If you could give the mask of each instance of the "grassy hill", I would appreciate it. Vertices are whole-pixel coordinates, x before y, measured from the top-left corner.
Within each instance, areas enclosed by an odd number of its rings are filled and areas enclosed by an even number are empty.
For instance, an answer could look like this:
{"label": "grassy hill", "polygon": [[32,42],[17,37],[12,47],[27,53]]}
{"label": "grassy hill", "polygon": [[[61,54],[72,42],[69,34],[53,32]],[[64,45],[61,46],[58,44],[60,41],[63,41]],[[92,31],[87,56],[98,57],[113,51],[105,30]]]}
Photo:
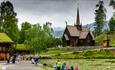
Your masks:
{"label": "grassy hill", "polygon": [[[110,32],[112,33],[109,33],[110,45],[111,46],[115,46],[115,32]],[[106,34],[107,33],[103,33],[99,36],[95,38],[97,39],[95,39],[97,43],[103,43],[104,38],[105,40]]]}

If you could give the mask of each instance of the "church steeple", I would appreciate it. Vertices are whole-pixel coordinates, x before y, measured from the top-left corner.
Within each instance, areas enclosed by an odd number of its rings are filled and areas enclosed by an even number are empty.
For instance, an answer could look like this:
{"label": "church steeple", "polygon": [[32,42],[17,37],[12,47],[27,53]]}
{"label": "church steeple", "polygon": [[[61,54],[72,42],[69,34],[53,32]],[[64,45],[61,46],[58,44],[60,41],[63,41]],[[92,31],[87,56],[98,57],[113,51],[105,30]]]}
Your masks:
{"label": "church steeple", "polygon": [[[76,25],[77,29],[81,31],[82,29],[82,24],[81,26],[80,21],[79,8],[79,2],[77,2],[77,13],[76,22],[75,27]],[[79,1],[80,0],[78,0],[78,1]]]}
{"label": "church steeple", "polygon": [[79,11],[79,7],[77,7],[77,14],[76,25],[80,25],[80,20]]}

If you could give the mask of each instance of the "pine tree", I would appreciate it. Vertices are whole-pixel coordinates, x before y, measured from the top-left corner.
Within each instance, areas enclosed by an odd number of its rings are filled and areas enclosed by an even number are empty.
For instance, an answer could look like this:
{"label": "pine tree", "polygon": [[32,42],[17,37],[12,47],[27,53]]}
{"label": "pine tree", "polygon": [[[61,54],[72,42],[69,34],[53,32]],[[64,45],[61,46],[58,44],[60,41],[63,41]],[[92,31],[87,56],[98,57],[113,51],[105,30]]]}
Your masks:
{"label": "pine tree", "polygon": [[115,31],[115,13],[111,19],[110,18],[109,25],[110,31],[113,31],[111,32]]}
{"label": "pine tree", "polygon": [[1,3],[0,10],[0,30],[1,32],[5,32],[15,43],[18,42],[19,37],[19,33],[18,24],[17,26],[18,19],[16,17],[17,15],[15,11],[14,10],[13,4],[9,1],[5,1]]}
{"label": "pine tree", "polygon": [[109,5],[113,7],[114,10],[115,8],[115,0],[110,0],[110,4]]}
{"label": "pine tree", "polygon": [[96,6],[97,9],[95,11],[95,32],[96,36],[100,35],[100,33],[102,32],[103,26],[104,21],[105,23],[106,17],[106,10],[104,6],[104,2],[103,1],[99,1],[97,5]]}

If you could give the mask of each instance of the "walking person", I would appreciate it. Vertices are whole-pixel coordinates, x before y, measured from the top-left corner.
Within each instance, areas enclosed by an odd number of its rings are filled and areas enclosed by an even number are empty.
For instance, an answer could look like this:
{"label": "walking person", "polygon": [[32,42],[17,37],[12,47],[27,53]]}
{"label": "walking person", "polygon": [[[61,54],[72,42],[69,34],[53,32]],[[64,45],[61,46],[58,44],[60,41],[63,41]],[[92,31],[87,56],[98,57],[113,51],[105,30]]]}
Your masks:
{"label": "walking person", "polygon": [[16,59],[16,55],[14,54],[12,61],[13,64],[15,64]]}
{"label": "walking person", "polygon": [[21,56],[19,54],[16,59],[17,59],[17,64],[19,64],[21,60]]}
{"label": "walking person", "polygon": [[79,70],[78,65],[75,70]]}
{"label": "walking person", "polygon": [[69,70],[66,64],[65,65],[65,70]]}
{"label": "walking person", "polygon": [[65,62],[63,63],[62,64],[61,70],[65,70],[66,63]]}
{"label": "walking person", "polygon": [[61,70],[61,65],[62,65],[60,61],[61,60],[57,60],[57,70]]}
{"label": "walking person", "polygon": [[57,66],[55,62],[53,64],[54,70],[57,70]]}
{"label": "walking person", "polygon": [[34,63],[36,67],[38,63],[38,57],[37,54],[34,58]]}
{"label": "walking person", "polygon": [[71,66],[70,70],[74,70],[73,66]]}

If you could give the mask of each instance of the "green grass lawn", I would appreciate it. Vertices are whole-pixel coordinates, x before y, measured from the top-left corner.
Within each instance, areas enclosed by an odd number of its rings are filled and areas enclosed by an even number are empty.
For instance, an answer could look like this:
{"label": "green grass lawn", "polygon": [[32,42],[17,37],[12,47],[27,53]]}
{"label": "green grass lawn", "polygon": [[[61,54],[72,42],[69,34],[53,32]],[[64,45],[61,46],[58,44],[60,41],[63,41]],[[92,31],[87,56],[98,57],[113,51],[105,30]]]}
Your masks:
{"label": "green grass lawn", "polygon": [[[78,66],[80,70],[115,70],[115,59],[70,59],[66,60],[62,59],[61,61],[63,62],[67,62],[66,63],[69,68],[72,66],[75,68],[77,66]],[[43,59],[39,62],[46,63],[51,66],[52,64],[50,63],[54,61],[54,62],[57,60],[49,59]]]}
{"label": "green grass lawn", "polygon": [[50,55],[55,54],[53,55],[58,54],[69,52],[72,52],[72,50],[49,50],[45,52],[42,52],[38,55]]}

